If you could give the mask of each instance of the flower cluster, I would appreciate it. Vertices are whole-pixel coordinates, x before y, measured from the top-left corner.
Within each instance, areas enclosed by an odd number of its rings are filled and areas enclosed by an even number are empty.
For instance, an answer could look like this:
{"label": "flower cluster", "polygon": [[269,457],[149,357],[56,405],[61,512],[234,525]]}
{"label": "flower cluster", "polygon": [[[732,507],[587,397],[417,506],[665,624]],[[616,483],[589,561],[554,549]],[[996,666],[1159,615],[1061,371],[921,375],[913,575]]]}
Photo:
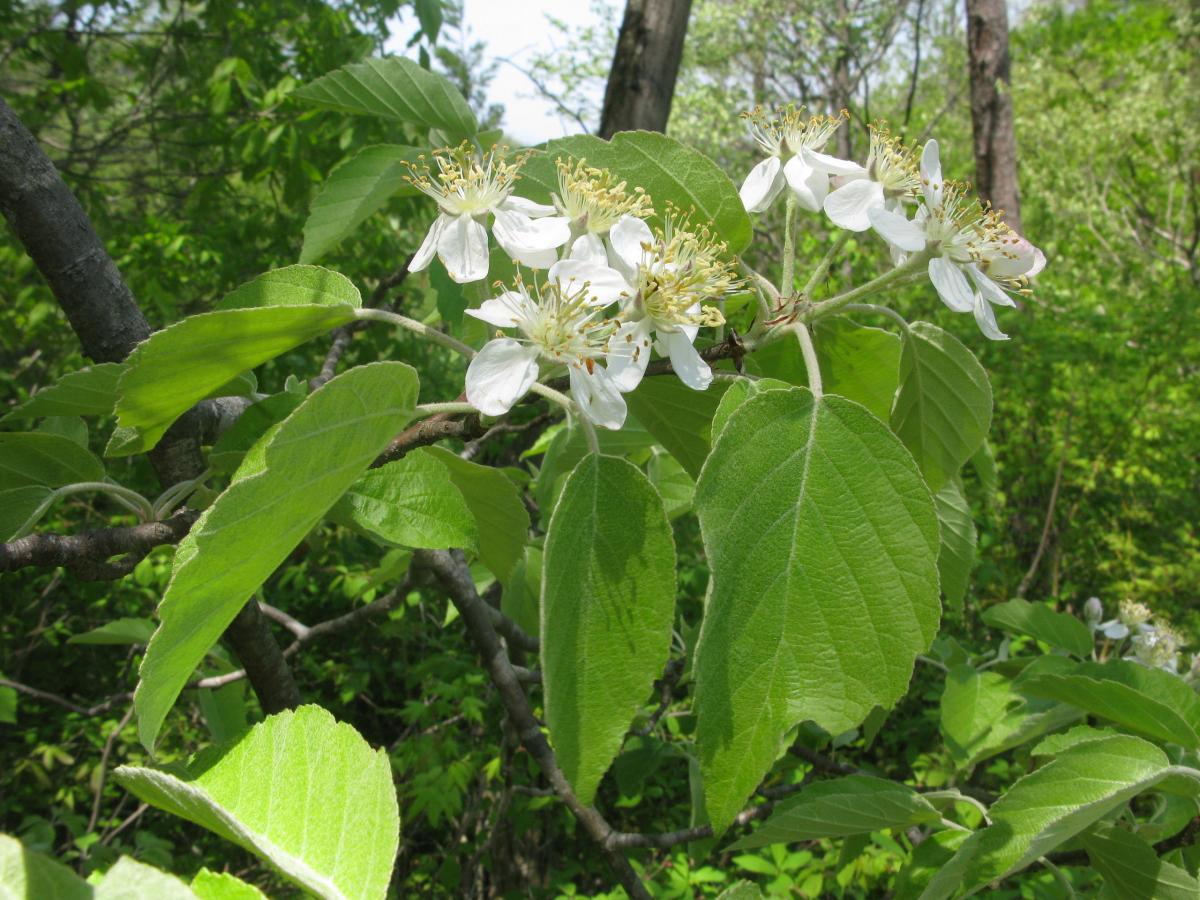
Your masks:
{"label": "flower cluster", "polygon": [[1107,640],[1119,643],[1129,638],[1129,654],[1125,658],[1152,668],[1161,668],[1174,673],[1179,671],[1179,651],[1187,642],[1178,631],[1160,617],[1156,620],[1151,609],[1144,604],[1128,599],[1121,600],[1117,617],[1107,621],[1100,621],[1103,617],[1102,606],[1098,598],[1092,597],[1085,606],[1085,618],[1091,630],[1103,636]]}
{"label": "flower cluster", "polygon": [[[1015,306],[1011,295],[1028,293],[1028,281],[1042,270],[1046,261],[1043,253],[1005,224],[997,213],[969,195],[965,186],[943,180],[937,141],[926,143],[918,165],[914,152],[880,126],[871,126],[869,151],[865,166],[819,152],[841,120],[818,116],[807,120],[793,107],[787,107],[774,119],[767,119],[758,108],[747,115],[752,135],[769,156],[754,167],[742,185],[741,196],[747,212],[764,212],[787,182],[799,206],[812,211],[821,208],[835,225],[857,233],[874,229],[887,243],[897,266],[914,253],[926,254],[928,276],[943,303],[956,312],[972,312],[983,334],[994,341],[1006,339],[996,320],[993,306]],[[907,208],[916,207],[910,219]]]}
{"label": "flower cluster", "polygon": [[712,371],[693,345],[700,327],[724,324],[720,310],[703,303],[720,300],[738,286],[725,245],[676,209],[667,210],[662,228],[653,231],[644,220],[654,213],[649,195],[580,160],[558,160],[558,188],[550,207],[513,195],[523,157],[509,164],[500,148],[481,155],[464,146],[434,153],[432,167],[422,159],[411,167],[410,182],[438,203],[440,214],[409,268],[424,269],[436,253],[456,282],[484,279],[489,269],[488,220],[497,243],[515,262],[531,269],[549,269],[543,280],[535,275],[530,285],[519,274],[514,284],[466,313],[514,335],[498,334],[472,360],[466,376],[467,401],[486,415],[502,415],[533,387],[545,366],[566,368],[573,398],[582,414],[600,426],[618,430],[627,416],[623,394],[636,389],[656,348],[688,386],[703,391],[712,382]]}

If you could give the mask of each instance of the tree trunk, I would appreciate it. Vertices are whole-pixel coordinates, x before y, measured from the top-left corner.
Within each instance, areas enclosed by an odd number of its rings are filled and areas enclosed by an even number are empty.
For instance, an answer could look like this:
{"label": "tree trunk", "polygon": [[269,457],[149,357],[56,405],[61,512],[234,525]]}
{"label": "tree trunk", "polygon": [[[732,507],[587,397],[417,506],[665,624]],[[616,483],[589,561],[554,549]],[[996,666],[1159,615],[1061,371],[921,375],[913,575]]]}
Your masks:
{"label": "tree trunk", "polygon": [[[134,297],[94,229],[87,214],[32,135],[4,100],[0,97],[0,212],[45,278],[87,355],[97,362],[120,362],[151,330]],[[225,633],[242,659],[250,681],[264,709],[270,712],[300,704],[300,696],[278,645],[253,598]],[[195,407],[177,421],[149,455],[163,488],[198,475],[206,467],[200,451],[202,416]],[[242,652],[252,653],[255,658],[247,659]]]}
{"label": "tree trunk", "polygon": [[663,132],[667,126],[692,0],[628,0],[606,89],[599,134],[607,140],[620,131],[640,129]]}
{"label": "tree trunk", "polygon": [[989,201],[1015,231],[1021,232],[1016,150],[1012,108],[1006,0],[966,0],[968,60],[976,174],[976,188],[982,200]]}

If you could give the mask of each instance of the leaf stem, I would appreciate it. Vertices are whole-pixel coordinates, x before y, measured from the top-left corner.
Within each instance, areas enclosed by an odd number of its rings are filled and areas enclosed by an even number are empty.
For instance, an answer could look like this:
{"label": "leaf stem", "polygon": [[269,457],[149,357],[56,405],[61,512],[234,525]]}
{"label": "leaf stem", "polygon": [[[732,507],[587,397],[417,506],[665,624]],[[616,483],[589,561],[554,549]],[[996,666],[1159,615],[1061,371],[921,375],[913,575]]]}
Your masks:
{"label": "leaf stem", "polygon": [[849,304],[886,288],[896,286],[910,276],[916,275],[927,263],[929,258],[928,250],[913,254],[902,264],[867,282],[833,297],[815,304],[808,308],[804,316],[806,321],[812,322],[838,311]]}
{"label": "leaf stem", "polygon": [[420,418],[440,414],[449,414],[472,413],[477,412],[476,407],[466,402],[439,402],[433,403],[420,404],[416,407],[414,418]]}
{"label": "leaf stem", "polygon": [[897,312],[888,307],[874,304],[858,304],[852,303],[847,305],[842,309],[847,312],[859,312],[872,313],[886,316],[892,319],[906,331],[908,330],[909,324],[907,320]]}
{"label": "leaf stem", "polygon": [[574,414],[584,431],[591,453],[598,456],[600,452],[598,437],[593,424],[578,408],[572,399],[566,395],[537,381],[532,387],[532,391],[562,406],[568,412]]}
{"label": "leaf stem", "polygon": [[808,377],[809,387],[815,397],[819,400],[823,395],[823,387],[819,364],[812,338],[807,325],[801,321],[792,326],[801,349]]}
{"label": "leaf stem", "polygon": [[385,310],[372,308],[364,308],[356,310],[356,319],[386,322],[405,329],[424,338],[440,344],[469,359],[475,356],[475,350],[447,334],[408,317]]}
{"label": "leaf stem", "polygon": [[838,236],[813,271],[801,292],[800,297],[808,300],[818,285],[827,275],[837,255],[848,241],[853,233],[844,230]]}
{"label": "leaf stem", "polygon": [[789,189],[785,189],[786,198],[785,207],[784,230],[784,241],[780,295],[784,297],[791,297],[794,293],[795,249],[794,223],[796,210],[796,201],[795,194]]}

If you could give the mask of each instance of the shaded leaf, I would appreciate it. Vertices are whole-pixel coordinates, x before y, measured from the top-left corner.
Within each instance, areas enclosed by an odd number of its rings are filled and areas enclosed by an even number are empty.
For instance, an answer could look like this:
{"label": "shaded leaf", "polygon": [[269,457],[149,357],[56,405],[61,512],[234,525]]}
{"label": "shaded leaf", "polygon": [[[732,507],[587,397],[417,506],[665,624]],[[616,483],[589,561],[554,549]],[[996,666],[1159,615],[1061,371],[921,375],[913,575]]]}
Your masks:
{"label": "shaded leaf", "polygon": [[16,419],[31,419],[47,416],[73,416],[104,415],[111,412],[116,400],[117,383],[124,369],[124,363],[103,363],[64,375],[53,384],[40,391],[12,410],[2,418],[0,422]]}
{"label": "shaded leaf", "polygon": [[105,470],[102,462],[86,449],[70,439],[60,435],[37,432],[0,433],[0,492],[31,486],[55,488],[74,483],[99,481],[104,478]]}
{"label": "shaded leaf", "polygon": [[155,629],[154,622],[147,618],[118,618],[94,629],[70,637],[67,643],[87,645],[119,645],[144,644],[149,641]]}
{"label": "shaded leaf", "polygon": [[940,531],[938,566],[942,592],[950,609],[961,611],[968,587],[971,573],[974,566],[977,534],[969,505],[963,493],[961,480],[956,476],[944,484],[934,497]]}
{"label": "shaded leaf", "polygon": [[1044,604],[1034,604],[1018,598],[987,608],[982,614],[983,621],[991,627],[1018,634],[1027,634],[1054,647],[1061,648],[1078,657],[1086,657],[1091,655],[1094,643],[1091,633],[1084,623],[1072,615],[1054,610]]}
{"label": "shaded leaf", "polygon": [[715,382],[705,391],[694,391],[674,376],[645,377],[636,390],[624,396],[629,410],[637,420],[683,467],[693,477],[697,477],[710,449],[710,436],[713,417],[727,386],[727,382]]}
{"label": "shaded leaf", "polygon": [[901,339],[894,333],[881,329],[859,325],[843,317],[833,317],[818,321],[813,328],[813,336],[825,392],[843,396],[860,403],[883,421],[888,421],[898,386],[901,351]]}

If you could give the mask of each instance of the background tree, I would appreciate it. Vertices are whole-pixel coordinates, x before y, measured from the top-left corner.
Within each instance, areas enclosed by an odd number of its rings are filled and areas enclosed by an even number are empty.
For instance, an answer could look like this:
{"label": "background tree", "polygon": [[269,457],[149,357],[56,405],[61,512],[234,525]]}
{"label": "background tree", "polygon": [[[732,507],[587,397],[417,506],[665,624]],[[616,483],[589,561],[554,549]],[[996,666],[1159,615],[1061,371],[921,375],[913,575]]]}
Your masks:
{"label": "background tree", "polygon": [[691,0],[628,0],[618,36],[616,48],[609,71],[599,130],[600,137],[609,138],[618,131],[637,130],[664,131],[669,117],[692,4]]}

